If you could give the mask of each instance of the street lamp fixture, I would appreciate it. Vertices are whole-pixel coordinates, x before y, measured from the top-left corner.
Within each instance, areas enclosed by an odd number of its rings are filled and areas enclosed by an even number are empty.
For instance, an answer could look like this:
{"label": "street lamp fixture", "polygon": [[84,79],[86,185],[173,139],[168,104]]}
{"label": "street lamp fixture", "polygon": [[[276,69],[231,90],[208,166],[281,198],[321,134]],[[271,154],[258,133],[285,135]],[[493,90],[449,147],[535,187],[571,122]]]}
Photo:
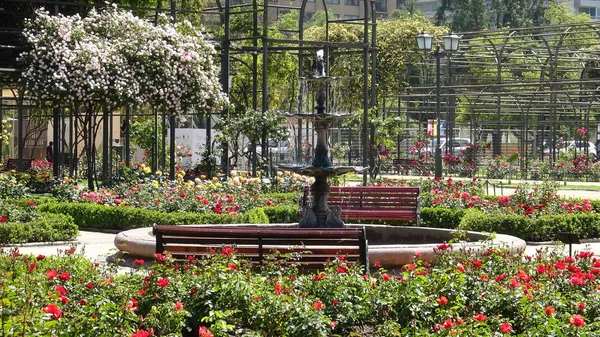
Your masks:
{"label": "street lamp fixture", "polygon": [[[442,37],[443,41],[443,49],[442,51],[440,43],[436,43],[436,49],[429,54],[436,58],[436,117],[437,121],[436,130],[435,166],[435,178],[441,178],[442,176],[441,136],[440,127],[441,118],[440,95],[441,88],[440,77],[440,58],[447,55],[451,52],[457,51],[459,48],[460,37],[454,33],[451,33]],[[427,52],[432,49],[433,41],[433,36],[427,33],[423,32],[416,36],[417,46],[420,51]]]}

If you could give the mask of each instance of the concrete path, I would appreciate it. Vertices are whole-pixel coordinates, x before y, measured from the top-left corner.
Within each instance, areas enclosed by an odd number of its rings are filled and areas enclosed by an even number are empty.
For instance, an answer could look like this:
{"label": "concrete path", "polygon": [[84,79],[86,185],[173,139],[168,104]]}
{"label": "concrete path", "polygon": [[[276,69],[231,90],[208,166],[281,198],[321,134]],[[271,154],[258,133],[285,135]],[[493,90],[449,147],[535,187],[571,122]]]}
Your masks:
{"label": "concrete path", "polygon": [[107,257],[115,254],[117,250],[114,244],[114,239],[117,234],[108,233],[85,231],[80,231],[78,238],[74,241],[70,242],[40,243],[31,243],[20,245],[11,245],[5,246],[5,250],[16,246],[22,254],[32,254],[36,255],[40,254],[44,255],[63,254],[65,250],[69,249],[75,245],[77,248],[77,252],[81,253],[85,256],[96,262],[106,262]]}

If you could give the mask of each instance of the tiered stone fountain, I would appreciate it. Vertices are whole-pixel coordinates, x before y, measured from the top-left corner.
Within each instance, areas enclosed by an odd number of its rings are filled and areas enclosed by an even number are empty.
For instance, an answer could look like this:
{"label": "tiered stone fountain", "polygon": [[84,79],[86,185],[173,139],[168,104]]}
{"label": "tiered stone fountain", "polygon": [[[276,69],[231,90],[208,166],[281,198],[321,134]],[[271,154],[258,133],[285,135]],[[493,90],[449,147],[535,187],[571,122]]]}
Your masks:
{"label": "tiered stone fountain", "polygon": [[344,223],[340,218],[341,209],[337,205],[329,209],[327,201],[330,190],[328,178],[337,176],[352,172],[356,173],[364,171],[366,167],[344,166],[333,166],[329,157],[330,136],[330,130],[333,122],[340,119],[351,117],[352,115],[343,115],[335,113],[332,108],[329,112],[326,104],[327,98],[334,103],[336,99],[335,86],[337,79],[326,75],[325,68],[324,52],[320,49],[317,53],[314,76],[301,79],[300,92],[300,105],[302,110],[303,95],[310,92],[315,93],[316,112],[312,113],[301,112],[292,116],[312,121],[317,136],[317,140],[314,150],[314,156],[310,165],[279,165],[278,168],[299,174],[314,177],[315,180],[310,189],[313,202],[312,208],[307,206],[303,210],[303,217],[298,224],[300,228],[336,228],[343,227]]}

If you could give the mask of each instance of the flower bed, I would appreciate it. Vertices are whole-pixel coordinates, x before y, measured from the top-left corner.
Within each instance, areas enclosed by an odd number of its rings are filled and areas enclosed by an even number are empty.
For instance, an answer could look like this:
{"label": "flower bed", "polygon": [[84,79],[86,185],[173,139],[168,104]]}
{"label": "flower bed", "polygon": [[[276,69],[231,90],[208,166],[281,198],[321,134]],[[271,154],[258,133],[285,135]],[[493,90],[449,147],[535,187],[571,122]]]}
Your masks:
{"label": "flower bed", "polygon": [[[499,336],[506,335],[529,336],[592,336],[600,334],[600,299],[596,294],[599,286],[600,262],[584,251],[571,259],[545,251],[534,257],[510,256],[503,249],[492,249],[479,258],[448,243],[435,248],[441,259],[435,266],[429,265],[417,258],[396,274],[383,270],[364,277],[357,266],[346,264],[342,255],[321,272],[309,275],[298,275],[294,268],[283,269],[276,263],[267,264],[260,270],[250,270],[250,265],[226,247],[210,259],[174,265],[167,257],[157,254],[157,261],[150,268],[124,273],[98,266],[69,250],[62,257],[22,256],[16,251],[3,251],[0,255],[0,286],[3,296],[0,330],[13,335],[100,336],[349,336],[353,335],[370,336]],[[135,261],[133,265],[142,265],[145,261]]]}
{"label": "flower bed", "polygon": [[36,203],[30,200],[20,199],[21,203],[11,202],[0,200],[0,244],[32,242],[42,242],[68,240],[75,238],[78,233],[78,228],[71,216],[64,214],[53,214],[40,211]]}

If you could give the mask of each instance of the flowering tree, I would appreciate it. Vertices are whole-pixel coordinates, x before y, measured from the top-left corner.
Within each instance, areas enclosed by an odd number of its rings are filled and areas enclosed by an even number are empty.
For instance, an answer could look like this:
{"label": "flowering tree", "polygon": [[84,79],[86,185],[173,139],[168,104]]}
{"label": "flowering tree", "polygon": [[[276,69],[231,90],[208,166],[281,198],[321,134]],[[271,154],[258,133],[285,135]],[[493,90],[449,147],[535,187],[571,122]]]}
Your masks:
{"label": "flowering tree", "polygon": [[87,17],[71,16],[52,16],[42,10],[37,11],[35,18],[27,23],[24,33],[30,49],[20,55],[25,65],[22,80],[32,96],[40,101],[50,101],[55,104],[75,106],[101,103],[111,107],[151,104],[177,115],[193,112],[202,113],[221,110],[227,102],[219,83],[219,67],[213,62],[214,48],[199,31],[195,30],[188,22],[169,24],[164,17],[155,25],[124,11],[111,7],[100,11],[92,10]]}
{"label": "flowering tree", "polygon": [[[37,11],[33,20],[26,22],[24,33],[29,47],[19,58],[24,64],[22,80],[30,95],[39,101],[73,108],[74,115],[84,127],[85,133],[93,132],[94,122],[99,122],[93,117],[100,106],[105,110],[104,119],[109,112],[121,107],[151,105],[175,115],[191,113],[208,113],[221,110],[227,103],[227,97],[222,93],[219,81],[219,68],[213,61],[215,50],[212,44],[188,22],[173,24],[169,23],[166,16],[161,16],[156,25],[112,6],[100,11],[92,9],[87,17],[58,15],[53,17],[43,10]],[[88,172],[92,173],[93,157],[93,144],[87,143],[95,137],[88,137],[84,132],[82,136],[88,160]],[[88,181],[94,178],[88,173]]]}

